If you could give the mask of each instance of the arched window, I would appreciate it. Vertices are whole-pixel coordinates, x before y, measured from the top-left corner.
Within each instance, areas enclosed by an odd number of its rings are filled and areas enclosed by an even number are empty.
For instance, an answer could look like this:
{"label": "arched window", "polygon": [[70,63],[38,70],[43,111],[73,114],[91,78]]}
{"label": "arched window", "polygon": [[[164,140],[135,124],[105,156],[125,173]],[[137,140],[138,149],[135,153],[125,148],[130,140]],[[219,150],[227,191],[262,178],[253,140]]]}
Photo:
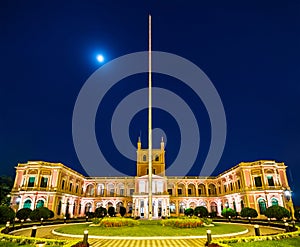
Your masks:
{"label": "arched window", "polygon": [[146,155],[143,155],[143,159],[142,157],[143,161],[147,161],[147,159]]}
{"label": "arched window", "polygon": [[32,204],[31,199],[26,199],[28,200],[25,200],[23,208],[31,208],[31,202]]}
{"label": "arched window", "polygon": [[210,205],[211,209],[211,212],[217,212],[217,204],[214,202],[213,201]]}
{"label": "arched window", "polygon": [[278,200],[276,198],[272,198],[272,201],[271,199],[272,206],[278,206]]}
{"label": "arched window", "polygon": [[155,157],[155,161],[159,161],[159,156],[157,154]]}
{"label": "arched window", "polygon": [[183,202],[181,202],[179,208],[179,213],[184,213],[185,207],[186,209],[186,204]]}
{"label": "arched window", "polygon": [[260,214],[264,214],[266,210],[266,203],[264,199],[260,198],[258,201],[259,206]]}
{"label": "arched window", "polygon": [[85,213],[90,212],[91,212],[92,207],[91,203],[87,203],[85,206]]}
{"label": "arched window", "polygon": [[36,208],[39,208],[44,207],[44,200],[41,200],[41,199],[37,201]]}

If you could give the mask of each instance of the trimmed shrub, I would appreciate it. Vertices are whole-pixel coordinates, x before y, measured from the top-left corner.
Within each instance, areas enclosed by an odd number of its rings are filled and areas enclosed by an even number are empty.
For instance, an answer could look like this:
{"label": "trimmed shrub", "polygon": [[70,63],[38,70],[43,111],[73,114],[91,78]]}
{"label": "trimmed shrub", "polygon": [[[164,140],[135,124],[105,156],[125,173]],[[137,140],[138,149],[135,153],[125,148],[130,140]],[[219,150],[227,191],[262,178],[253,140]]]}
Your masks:
{"label": "trimmed shrub", "polygon": [[206,207],[202,206],[197,206],[194,210],[194,215],[199,217],[203,218],[208,216],[208,211]]}
{"label": "trimmed shrub", "polygon": [[121,205],[120,210],[119,212],[122,217],[126,214],[126,208],[122,206]]}
{"label": "trimmed shrub", "polygon": [[108,208],[108,213],[110,217],[114,217],[115,215],[115,208],[111,206],[111,207]]}
{"label": "trimmed shrub", "polygon": [[258,215],[257,211],[255,209],[248,207],[246,207],[242,209],[240,213],[241,217],[247,217],[256,218]]}
{"label": "trimmed shrub", "polygon": [[45,207],[41,207],[39,208],[38,208],[34,210],[30,213],[29,218],[34,221],[37,221],[41,219],[42,217],[45,220],[53,217],[54,215],[53,211],[52,211]]}
{"label": "trimmed shrub", "polygon": [[87,215],[89,219],[95,218],[96,216],[95,217],[95,212],[86,212],[86,217]]}
{"label": "trimmed shrub", "polygon": [[277,220],[281,220],[283,218],[288,218],[290,217],[290,213],[286,208],[279,206],[275,205],[266,209],[265,214],[268,218],[276,218]]}
{"label": "trimmed shrub", "polygon": [[19,210],[18,210],[16,214],[16,216],[19,220],[23,220],[21,219],[25,220],[28,219],[30,214],[32,211],[30,208],[23,208]]}
{"label": "trimmed shrub", "polygon": [[6,223],[8,221],[12,221],[15,217],[15,213],[13,209],[6,205],[1,205],[0,208],[0,223]]}
{"label": "trimmed shrub", "polygon": [[193,216],[194,210],[191,208],[187,208],[186,210],[185,208],[184,214],[187,216]]}
{"label": "trimmed shrub", "polygon": [[103,207],[98,207],[100,208],[96,208],[95,213],[95,217],[100,218],[102,218],[106,216],[107,214],[107,209]]}
{"label": "trimmed shrub", "polygon": [[300,219],[300,208],[299,207],[295,207],[294,217],[299,221]]}
{"label": "trimmed shrub", "polygon": [[224,208],[221,213],[221,215],[225,217],[226,218],[230,217],[228,216],[232,217],[235,217],[236,215],[236,211],[230,208]]}

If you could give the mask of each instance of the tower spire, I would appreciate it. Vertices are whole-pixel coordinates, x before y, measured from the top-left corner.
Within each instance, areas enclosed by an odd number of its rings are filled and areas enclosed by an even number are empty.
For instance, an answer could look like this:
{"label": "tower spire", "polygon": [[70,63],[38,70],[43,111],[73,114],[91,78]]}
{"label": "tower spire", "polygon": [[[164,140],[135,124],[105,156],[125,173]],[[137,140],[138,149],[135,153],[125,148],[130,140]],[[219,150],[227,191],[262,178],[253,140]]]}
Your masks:
{"label": "tower spire", "polygon": [[148,29],[149,34],[149,38],[148,43],[149,41],[148,60],[148,81],[149,85],[148,94],[149,101],[148,112],[148,172],[149,170],[148,177],[148,219],[152,221],[152,53],[151,48],[152,50],[151,43],[151,15],[149,15],[149,31]]}

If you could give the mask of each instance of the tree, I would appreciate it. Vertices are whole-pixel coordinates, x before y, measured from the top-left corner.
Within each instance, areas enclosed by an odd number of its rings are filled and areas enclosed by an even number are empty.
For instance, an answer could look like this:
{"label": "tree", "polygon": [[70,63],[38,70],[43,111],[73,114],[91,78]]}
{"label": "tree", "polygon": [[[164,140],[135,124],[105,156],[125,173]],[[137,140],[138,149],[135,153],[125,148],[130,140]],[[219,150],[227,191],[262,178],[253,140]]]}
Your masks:
{"label": "tree", "polygon": [[296,205],[294,212],[295,210],[294,215],[294,216],[299,222],[300,218],[300,207],[297,207]]}
{"label": "tree", "polygon": [[15,217],[15,213],[13,209],[6,205],[1,205],[0,208],[0,223],[6,223],[8,221],[12,221]]}
{"label": "tree", "polygon": [[96,207],[95,213],[95,217],[100,218],[102,218],[106,216],[107,214],[107,209],[103,207],[98,207],[97,209]]}
{"label": "tree", "polygon": [[120,211],[119,212],[122,217],[126,214],[126,208],[122,206],[120,206]]}
{"label": "tree", "polygon": [[208,211],[206,207],[202,206],[197,206],[194,210],[194,215],[197,216],[201,217],[201,218],[209,216],[208,215]]}
{"label": "tree", "polygon": [[30,208],[23,208],[19,210],[18,210],[16,214],[16,216],[19,220],[23,220],[21,219],[25,220],[28,219],[30,214],[32,211]]}
{"label": "tree", "polygon": [[242,218],[243,217],[247,217],[256,218],[258,215],[257,211],[255,209],[248,207],[246,207],[242,209],[240,214]]}
{"label": "tree", "polygon": [[30,213],[29,218],[34,221],[42,220],[40,219],[43,218],[45,220],[49,218],[52,218],[54,215],[53,211],[52,211],[45,207],[41,207],[39,208],[38,208],[34,210]]}
{"label": "tree", "polygon": [[13,186],[13,179],[11,177],[7,176],[1,176],[0,179],[0,201],[1,205],[5,205],[4,204],[9,206],[11,197],[10,199],[9,193],[10,193]]}
{"label": "tree", "polygon": [[194,210],[191,208],[187,208],[186,210],[185,208],[184,214],[187,216],[193,216]]}
{"label": "tree", "polygon": [[221,215],[227,218],[230,216],[231,217],[235,217],[237,213],[236,212],[236,211],[230,208],[224,208],[221,213]]}
{"label": "tree", "polygon": [[290,213],[286,208],[279,206],[275,205],[266,209],[265,214],[268,218],[276,218],[277,220],[281,220],[283,218],[288,218],[290,217]]}
{"label": "tree", "polygon": [[112,206],[108,208],[108,213],[110,217],[116,216],[115,215],[115,208]]}

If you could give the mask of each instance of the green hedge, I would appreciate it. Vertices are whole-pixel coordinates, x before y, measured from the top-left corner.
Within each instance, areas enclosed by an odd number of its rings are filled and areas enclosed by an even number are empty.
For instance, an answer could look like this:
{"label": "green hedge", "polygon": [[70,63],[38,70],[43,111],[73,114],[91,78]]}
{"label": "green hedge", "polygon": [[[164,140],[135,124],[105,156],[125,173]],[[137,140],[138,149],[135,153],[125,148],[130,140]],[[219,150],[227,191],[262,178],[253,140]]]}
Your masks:
{"label": "green hedge", "polygon": [[270,241],[274,240],[274,241],[288,238],[292,238],[300,236],[300,228],[297,227],[297,231],[293,232],[282,233],[280,234],[268,236],[262,236],[244,237],[235,238],[225,239],[215,240],[211,243],[217,244],[222,247],[229,247],[231,246],[227,244],[234,243],[250,242],[261,241],[265,241],[270,240]]}

